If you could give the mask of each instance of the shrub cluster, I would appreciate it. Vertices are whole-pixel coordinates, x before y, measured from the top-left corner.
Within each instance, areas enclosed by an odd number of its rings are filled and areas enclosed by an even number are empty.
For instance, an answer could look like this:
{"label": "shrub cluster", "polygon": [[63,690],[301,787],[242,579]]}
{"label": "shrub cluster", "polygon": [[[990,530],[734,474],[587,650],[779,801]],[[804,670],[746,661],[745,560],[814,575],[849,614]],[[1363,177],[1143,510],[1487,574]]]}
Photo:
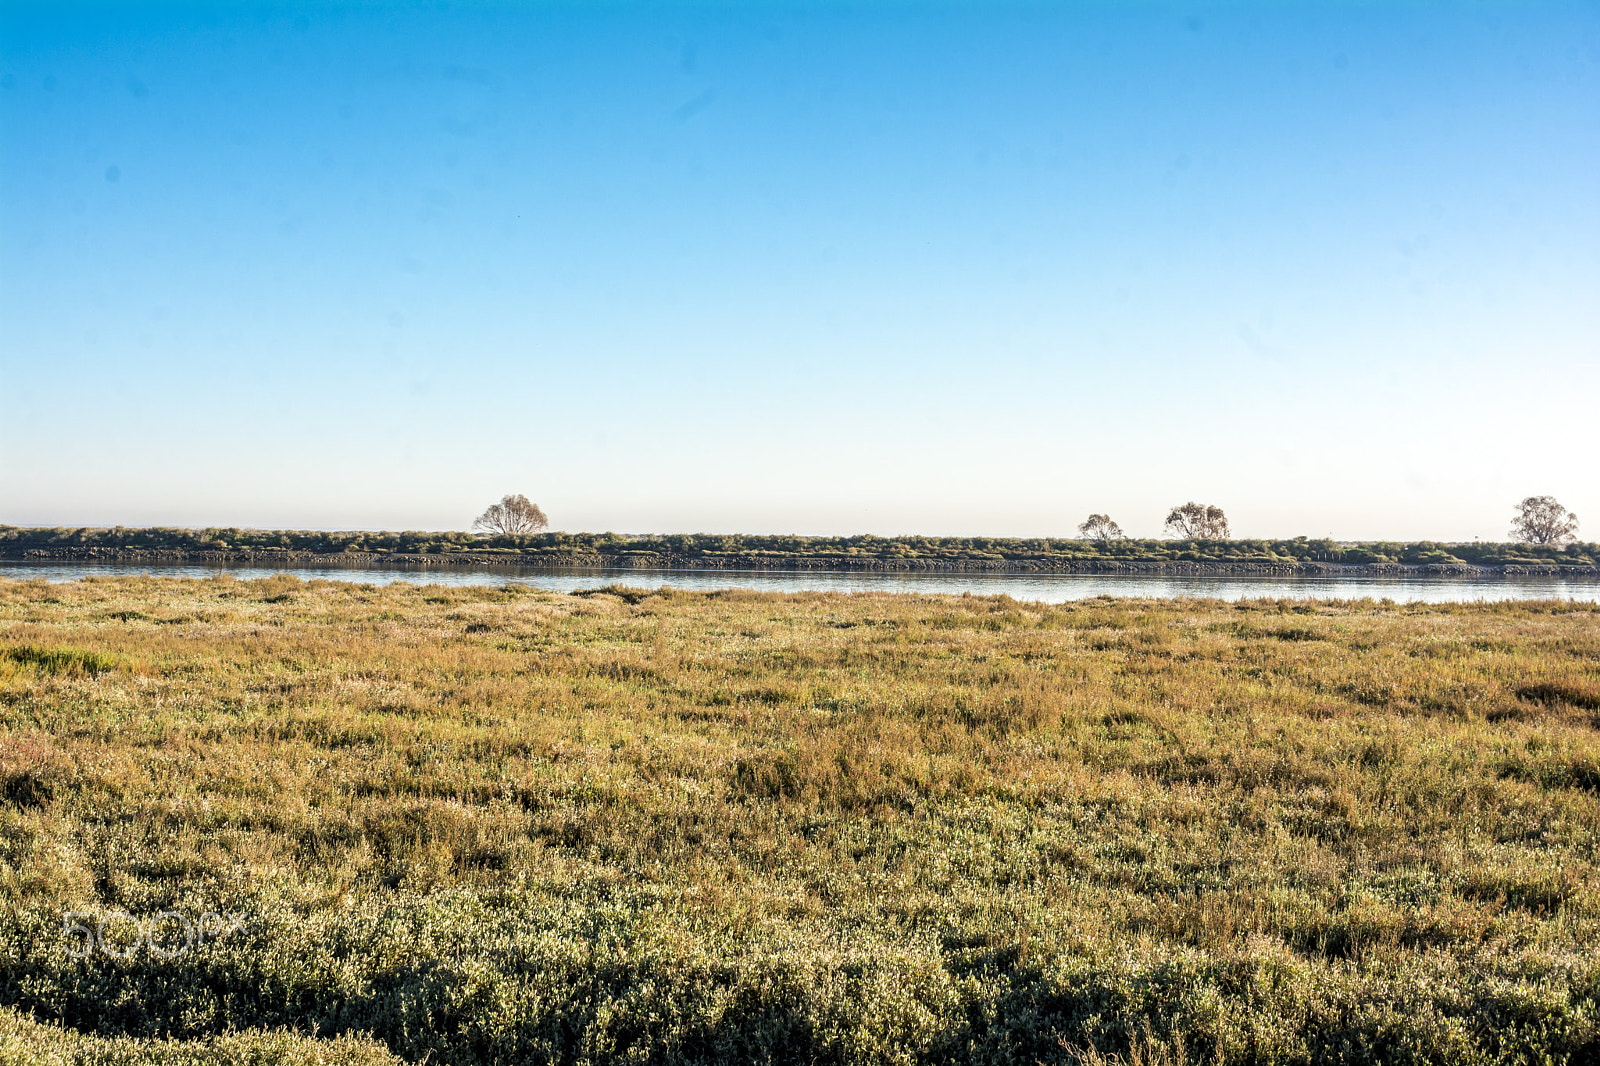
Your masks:
{"label": "shrub cluster", "polygon": [[485,536],[462,532],[347,532],[227,529],[63,529],[0,526],[0,556],[19,556],[31,550],[86,552],[97,549],[193,552],[265,552],[402,554],[448,554],[452,553],[649,555],[684,558],[733,556],[817,560],[927,560],[1190,561],[1229,563],[1292,563],[1296,562],[1509,565],[1595,566],[1600,557],[1600,544],[1577,544],[1564,547],[1511,543],[1343,543],[1322,539],[1179,541],[901,536],[808,537],[777,535],[721,534],[636,535],[550,532],[517,536]]}

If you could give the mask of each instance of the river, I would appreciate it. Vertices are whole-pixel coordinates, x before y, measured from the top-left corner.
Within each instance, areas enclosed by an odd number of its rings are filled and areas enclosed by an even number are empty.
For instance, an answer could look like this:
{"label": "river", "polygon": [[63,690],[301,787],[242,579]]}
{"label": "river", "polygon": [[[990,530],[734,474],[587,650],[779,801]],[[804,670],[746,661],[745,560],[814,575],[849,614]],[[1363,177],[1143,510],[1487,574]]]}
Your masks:
{"label": "river", "polygon": [[1575,600],[1600,603],[1600,579],[1516,575],[1487,578],[1442,577],[1214,576],[1142,574],[1013,574],[729,571],[504,568],[267,567],[218,565],[0,561],[0,576],[20,580],[71,581],[90,576],[141,575],[194,578],[228,572],[241,581],[287,573],[305,580],[322,579],[378,584],[405,582],[446,585],[524,585],[557,592],[572,592],[612,584],[646,588],[666,586],[685,590],[746,589],[779,592],[810,591],[998,595],[1039,602],[1064,602],[1101,596],[1179,598],[1389,599],[1398,602],[1433,602],[1527,600]]}

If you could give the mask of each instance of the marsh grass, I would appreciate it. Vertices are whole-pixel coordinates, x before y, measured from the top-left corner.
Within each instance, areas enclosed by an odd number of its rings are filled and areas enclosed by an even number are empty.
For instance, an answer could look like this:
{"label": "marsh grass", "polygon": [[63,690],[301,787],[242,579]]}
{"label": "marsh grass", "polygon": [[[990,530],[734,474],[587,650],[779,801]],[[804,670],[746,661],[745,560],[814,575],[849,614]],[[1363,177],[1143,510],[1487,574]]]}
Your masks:
{"label": "marsh grass", "polygon": [[[995,597],[670,592],[610,587],[571,597],[520,588],[452,588],[219,578],[0,582],[0,1005],[0,1045],[72,1061],[212,1060],[227,1040],[256,1041],[258,1061],[402,1059],[437,1062],[1584,1062],[1600,1056],[1600,717],[1600,609],[1586,603],[1419,604],[1098,600],[1050,607]],[[62,913],[168,912],[245,914],[240,929],[173,958],[65,952]]]}

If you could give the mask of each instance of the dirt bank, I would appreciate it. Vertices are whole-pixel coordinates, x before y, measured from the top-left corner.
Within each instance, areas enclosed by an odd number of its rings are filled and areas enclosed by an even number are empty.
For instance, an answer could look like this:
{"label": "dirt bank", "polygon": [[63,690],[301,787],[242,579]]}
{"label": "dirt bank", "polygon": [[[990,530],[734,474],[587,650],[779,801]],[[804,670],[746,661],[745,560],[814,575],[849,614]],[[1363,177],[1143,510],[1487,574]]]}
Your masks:
{"label": "dirt bank", "polygon": [[1463,563],[1413,565],[1397,563],[1347,564],[1312,562],[1217,562],[1200,560],[1030,559],[935,558],[760,554],[681,555],[649,552],[560,552],[470,551],[439,553],[323,553],[283,550],[188,551],[184,550],[93,547],[79,548],[30,549],[0,557],[29,562],[103,562],[107,563],[425,569],[471,569],[521,567],[557,569],[584,568],[804,572],[901,572],[1031,574],[1058,573],[1203,575],[1208,576],[1333,576],[1356,577],[1401,576],[1482,577],[1537,575],[1600,578],[1600,568],[1589,566],[1524,565],[1480,566]]}

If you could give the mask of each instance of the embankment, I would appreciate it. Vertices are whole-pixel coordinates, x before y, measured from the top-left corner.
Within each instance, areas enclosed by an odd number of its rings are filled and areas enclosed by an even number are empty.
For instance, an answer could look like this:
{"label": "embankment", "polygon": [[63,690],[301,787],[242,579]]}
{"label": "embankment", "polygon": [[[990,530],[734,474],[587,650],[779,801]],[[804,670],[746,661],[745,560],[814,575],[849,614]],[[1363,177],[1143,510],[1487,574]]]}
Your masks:
{"label": "embankment", "polygon": [[338,552],[334,553],[276,549],[192,550],[161,548],[90,546],[41,548],[1,553],[0,558],[41,563],[74,561],[131,564],[427,569],[455,570],[493,568],[682,570],[723,571],[1044,574],[1157,574],[1223,576],[1407,576],[1484,577],[1538,575],[1600,578],[1600,566],[1542,563],[1478,565],[1462,562],[1417,564],[1390,562],[1360,564],[1285,560],[1222,561],[1201,559],[871,557],[856,555],[757,553],[682,554],[644,551],[601,552],[571,551]]}

